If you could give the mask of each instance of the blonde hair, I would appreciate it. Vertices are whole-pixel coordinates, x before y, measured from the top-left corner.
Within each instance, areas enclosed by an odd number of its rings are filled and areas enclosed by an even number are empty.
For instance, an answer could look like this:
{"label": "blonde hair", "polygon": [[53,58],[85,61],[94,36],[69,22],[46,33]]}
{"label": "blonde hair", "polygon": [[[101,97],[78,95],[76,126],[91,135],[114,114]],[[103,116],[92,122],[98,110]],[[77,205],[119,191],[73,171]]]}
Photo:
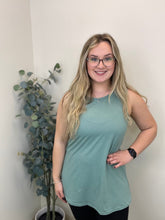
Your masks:
{"label": "blonde hair", "polygon": [[127,96],[127,90],[130,89],[135,92],[141,96],[137,91],[126,82],[126,78],[124,72],[121,58],[119,50],[117,45],[113,37],[106,33],[104,34],[97,34],[88,39],[83,48],[81,54],[77,73],[69,89],[66,93],[63,98],[63,103],[65,104],[64,108],[67,114],[67,135],[71,138],[73,138],[78,128],[80,123],[79,119],[81,114],[86,110],[86,104],[91,101],[92,91],[92,85],[90,77],[88,76],[87,67],[87,58],[90,50],[96,46],[101,42],[105,41],[109,43],[112,49],[113,54],[115,59],[115,69],[113,74],[111,78],[111,85],[112,87],[110,95],[109,93],[109,97],[114,90],[121,100],[123,104],[123,109],[124,115],[130,125],[131,121],[132,122],[131,118],[128,113]]}

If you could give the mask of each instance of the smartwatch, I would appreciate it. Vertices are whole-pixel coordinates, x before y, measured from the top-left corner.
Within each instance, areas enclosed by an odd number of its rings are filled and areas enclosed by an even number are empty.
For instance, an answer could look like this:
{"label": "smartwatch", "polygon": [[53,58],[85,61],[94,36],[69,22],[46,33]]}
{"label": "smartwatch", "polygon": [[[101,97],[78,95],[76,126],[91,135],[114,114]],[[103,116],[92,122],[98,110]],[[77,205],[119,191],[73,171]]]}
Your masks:
{"label": "smartwatch", "polygon": [[130,154],[133,158],[134,159],[135,159],[137,155],[136,151],[132,148],[128,148],[129,155]]}

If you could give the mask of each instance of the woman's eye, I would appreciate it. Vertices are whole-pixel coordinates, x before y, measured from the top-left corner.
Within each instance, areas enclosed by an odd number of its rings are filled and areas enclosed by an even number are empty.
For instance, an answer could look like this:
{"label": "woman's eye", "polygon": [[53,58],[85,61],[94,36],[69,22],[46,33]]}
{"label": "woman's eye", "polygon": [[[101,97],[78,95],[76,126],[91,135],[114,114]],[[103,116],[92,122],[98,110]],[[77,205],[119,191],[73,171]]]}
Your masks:
{"label": "woman's eye", "polygon": [[110,57],[107,57],[103,59],[106,61],[110,61],[114,58]]}
{"label": "woman's eye", "polygon": [[89,59],[93,62],[97,62],[98,60],[98,58],[94,58],[94,57]]}

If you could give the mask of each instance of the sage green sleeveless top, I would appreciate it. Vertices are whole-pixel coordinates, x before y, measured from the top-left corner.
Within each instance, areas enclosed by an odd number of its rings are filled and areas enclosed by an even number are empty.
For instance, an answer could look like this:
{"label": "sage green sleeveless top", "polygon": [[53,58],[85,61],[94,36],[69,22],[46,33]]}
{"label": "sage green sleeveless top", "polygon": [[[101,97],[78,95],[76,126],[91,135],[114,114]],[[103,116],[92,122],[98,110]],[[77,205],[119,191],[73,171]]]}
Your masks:
{"label": "sage green sleeveless top", "polygon": [[81,206],[88,205],[96,209],[99,214],[106,215],[118,210],[126,208],[130,203],[130,192],[125,170],[125,165],[115,169],[113,166],[106,163],[107,155],[115,152],[119,150],[121,146],[127,127],[127,123],[124,117],[122,105],[120,98],[113,92],[110,98],[110,103],[107,96],[100,98],[94,98],[92,102],[86,106],[87,110],[80,117],[80,125],[78,130],[74,139],[70,139],[68,142],[62,170],[62,179],[65,197],[68,203],[75,206]]}

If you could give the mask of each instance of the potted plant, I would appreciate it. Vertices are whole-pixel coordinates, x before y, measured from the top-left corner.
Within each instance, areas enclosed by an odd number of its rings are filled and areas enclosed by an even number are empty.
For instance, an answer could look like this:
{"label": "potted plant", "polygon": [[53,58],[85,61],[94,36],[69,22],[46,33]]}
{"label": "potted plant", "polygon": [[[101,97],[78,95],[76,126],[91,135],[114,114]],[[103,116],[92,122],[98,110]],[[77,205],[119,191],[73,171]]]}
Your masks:
{"label": "potted plant", "polygon": [[[31,177],[31,182],[35,182],[37,188],[36,192],[38,196],[43,196],[46,198],[46,202],[47,206],[44,210],[46,213],[44,217],[43,210],[42,208],[41,212],[42,214],[37,213],[35,220],[53,220],[64,219],[65,215],[64,211],[62,216],[58,219],[58,213],[55,217],[55,204],[56,198],[52,176],[52,154],[54,138],[56,119],[56,114],[53,113],[55,102],[52,102],[52,96],[47,93],[46,89],[48,85],[51,85],[51,82],[56,82],[55,73],[59,73],[61,70],[60,66],[58,63],[54,66],[53,71],[49,71],[49,77],[45,79],[40,78],[35,76],[32,72],[25,72],[24,70],[20,70],[19,73],[21,77],[20,84],[14,85],[13,89],[18,93],[19,100],[22,100],[22,113],[15,117],[22,117],[25,119],[24,123],[24,127],[27,131],[27,135],[29,146],[28,152],[19,153],[24,157],[23,162],[27,170]],[[62,210],[57,206],[57,212]]]}

